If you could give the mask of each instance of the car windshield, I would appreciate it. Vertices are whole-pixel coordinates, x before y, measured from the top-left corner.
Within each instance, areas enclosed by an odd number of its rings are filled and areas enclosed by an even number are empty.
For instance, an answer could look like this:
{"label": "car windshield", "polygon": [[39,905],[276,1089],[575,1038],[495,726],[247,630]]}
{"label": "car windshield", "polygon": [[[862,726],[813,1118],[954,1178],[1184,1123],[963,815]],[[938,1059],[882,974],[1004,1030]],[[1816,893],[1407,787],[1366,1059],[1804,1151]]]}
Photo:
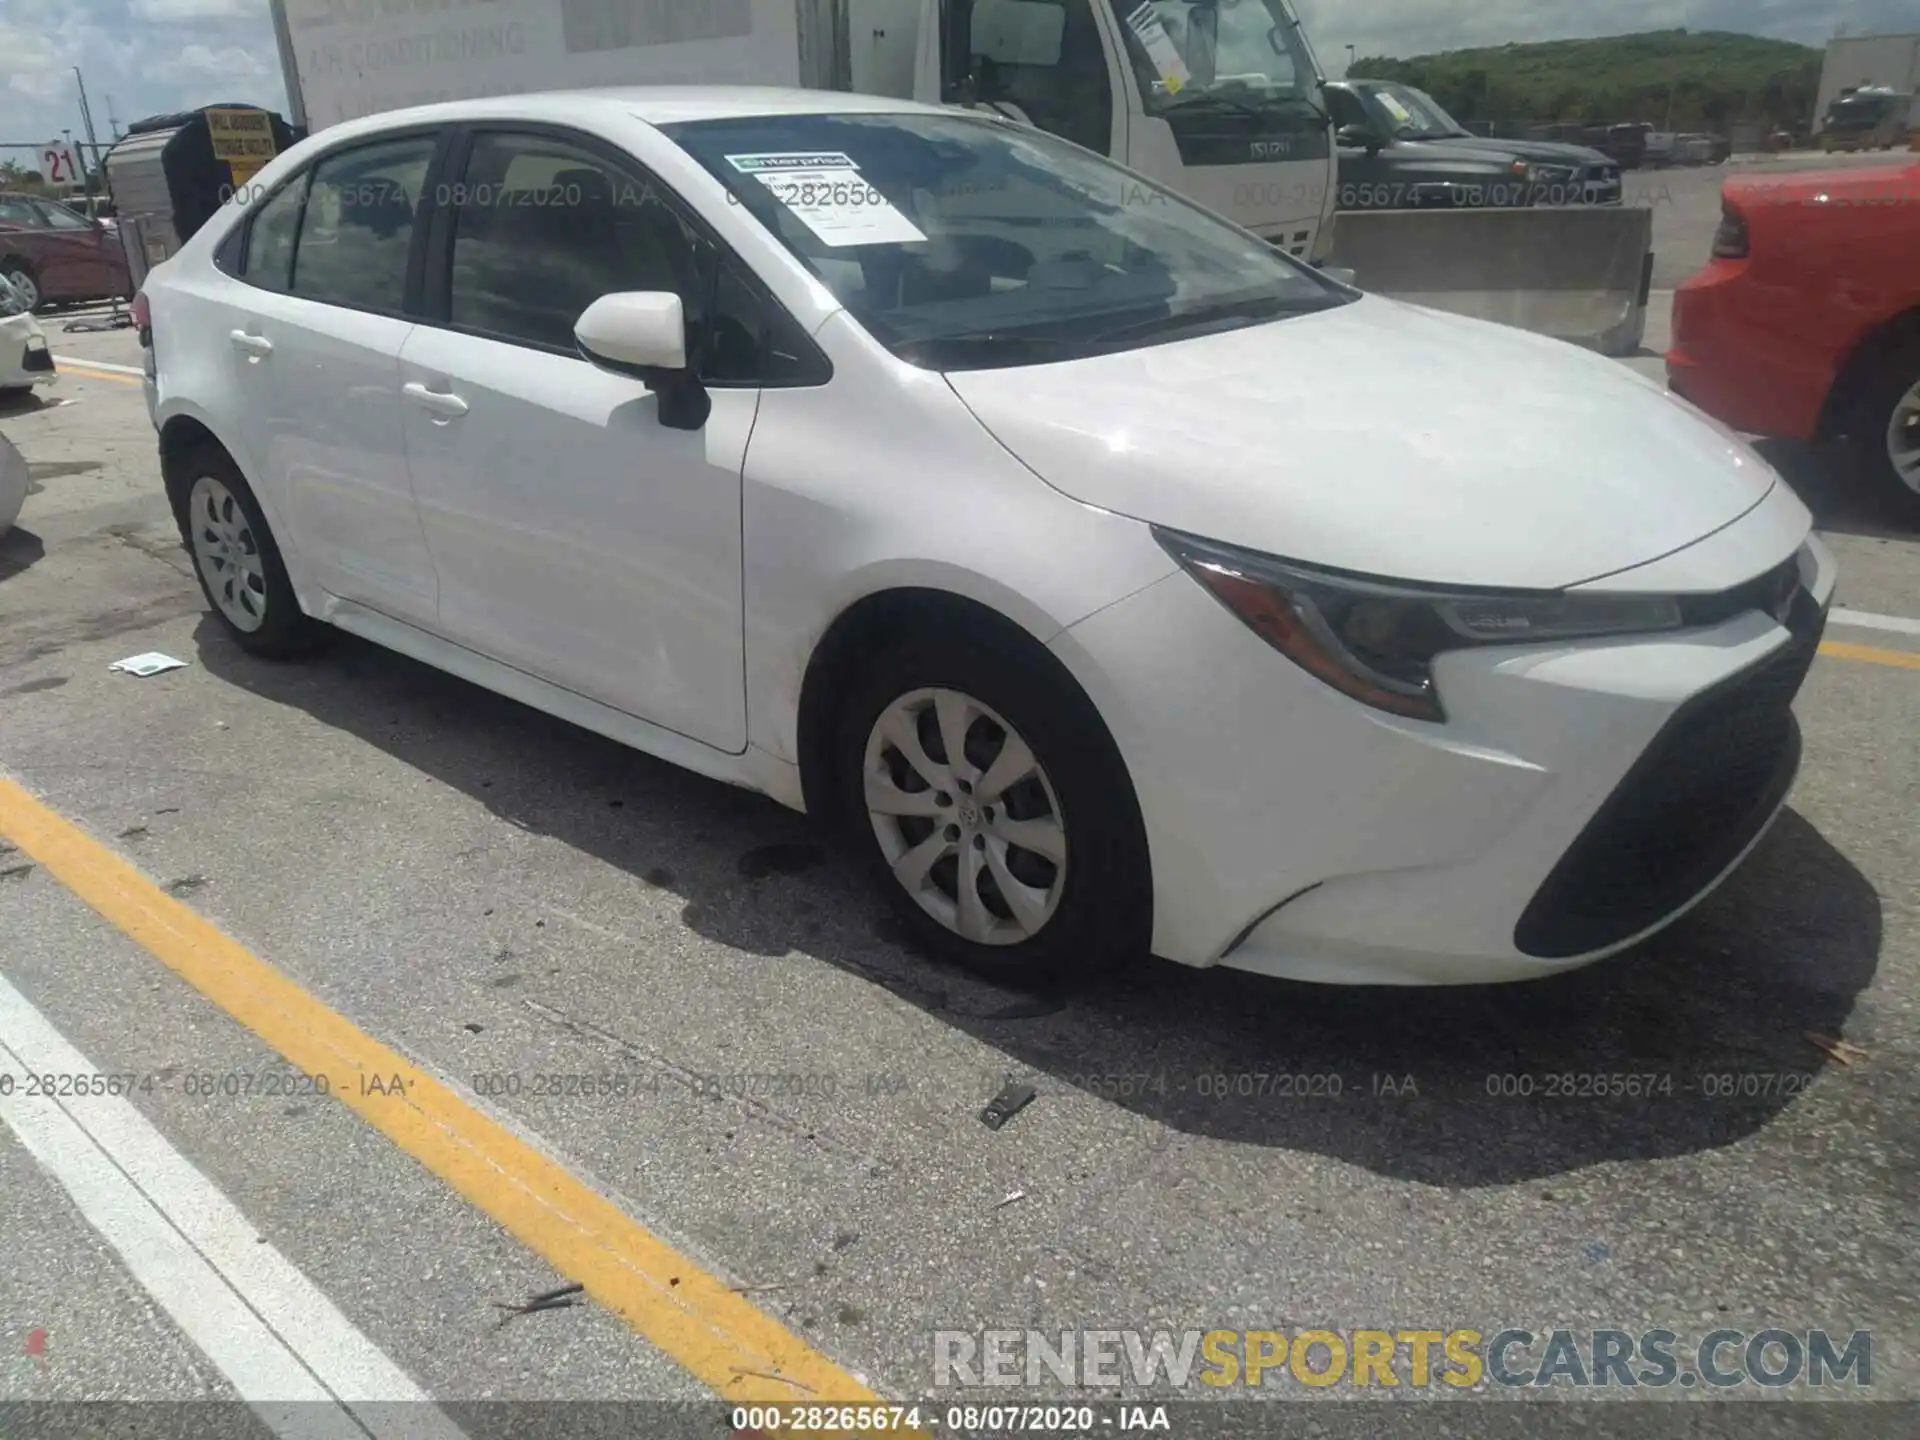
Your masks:
{"label": "car windshield", "polygon": [[87,230],[93,228],[91,223],[86,217],[61,203],[43,200],[39,204],[39,208],[45,217],[50,228],[65,230]]}
{"label": "car windshield", "polygon": [[1425,92],[1402,84],[1391,83],[1366,86],[1360,91],[1376,114],[1396,137],[1407,139],[1435,139],[1467,136],[1471,133]]}
{"label": "car windshield", "polygon": [[1163,115],[1174,109],[1213,105],[1318,111],[1318,73],[1300,33],[1281,0],[1144,0],[1137,6],[1120,4],[1127,47],[1148,112]]}
{"label": "car windshield", "polygon": [[1060,360],[1250,325],[1345,304],[1354,296],[1249,234],[1063,140],[1004,120],[951,113],[789,115],[678,123],[662,127],[788,248],[882,344],[912,363],[934,369],[979,369]]}

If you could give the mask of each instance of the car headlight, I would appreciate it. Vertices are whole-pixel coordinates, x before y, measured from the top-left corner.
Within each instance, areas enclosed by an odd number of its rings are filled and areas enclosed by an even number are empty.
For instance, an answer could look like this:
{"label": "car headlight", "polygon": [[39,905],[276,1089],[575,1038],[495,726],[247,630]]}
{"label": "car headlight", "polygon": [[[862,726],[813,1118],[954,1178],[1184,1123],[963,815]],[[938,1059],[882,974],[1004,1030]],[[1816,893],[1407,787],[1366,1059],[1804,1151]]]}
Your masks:
{"label": "car headlight", "polygon": [[1686,623],[1680,599],[1665,595],[1587,594],[1558,591],[1474,591],[1385,581],[1317,569],[1156,527],[1154,533],[1161,546],[1224,606],[1291,661],[1342,693],[1382,711],[1432,722],[1446,719],[1432,676],[1433,660],[1447,652],[1493,645],[1518,645],[1674,630]]}

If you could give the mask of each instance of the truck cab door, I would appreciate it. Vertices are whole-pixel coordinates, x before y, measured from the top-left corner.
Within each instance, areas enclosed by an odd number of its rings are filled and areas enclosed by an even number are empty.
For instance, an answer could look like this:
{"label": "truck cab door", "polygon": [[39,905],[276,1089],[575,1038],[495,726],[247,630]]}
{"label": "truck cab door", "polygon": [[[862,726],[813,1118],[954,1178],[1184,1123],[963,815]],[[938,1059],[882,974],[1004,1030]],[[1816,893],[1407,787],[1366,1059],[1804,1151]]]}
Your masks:
{"label": "truck cab door", "polygon": [[1290,255],[1310,260],[1324,253],[1336,160],[1321,96],[1320,69],[1288,6],[1266,0],[1240,0],[1232,5],[1193,0],[1098,0],[1120,59],[1128,127],[1123,163],[1250,229]]}

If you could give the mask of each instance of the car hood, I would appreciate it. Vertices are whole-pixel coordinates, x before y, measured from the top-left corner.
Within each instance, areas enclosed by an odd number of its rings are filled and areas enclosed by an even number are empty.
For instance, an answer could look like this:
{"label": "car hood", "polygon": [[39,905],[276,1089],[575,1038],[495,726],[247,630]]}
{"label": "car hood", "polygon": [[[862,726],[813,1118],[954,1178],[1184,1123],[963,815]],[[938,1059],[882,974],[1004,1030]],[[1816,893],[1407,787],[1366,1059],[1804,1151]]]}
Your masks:
{"label": "car hood", "polygon": [[1602,152],[1586,147],[1567,143],[1467,136],[1451,136],[1436,143],[1463,151],[1512,158],[1522,158],[1532,163],[1582,166],[1613,165],[1614,161]]}
{"label": "car hood", "polygon": [[1583,583],[1668,555],[1729,524],[1765,498],[1778,477],[1740,438],[1623,366],[1555,340],[1370,296],[1339,309],[1200,338],[1044,366],[950,373],[948,382],[993,436],[1051,486],[1086,504],[1179,530],[1324,567],[1427,583],[1549,589]]}

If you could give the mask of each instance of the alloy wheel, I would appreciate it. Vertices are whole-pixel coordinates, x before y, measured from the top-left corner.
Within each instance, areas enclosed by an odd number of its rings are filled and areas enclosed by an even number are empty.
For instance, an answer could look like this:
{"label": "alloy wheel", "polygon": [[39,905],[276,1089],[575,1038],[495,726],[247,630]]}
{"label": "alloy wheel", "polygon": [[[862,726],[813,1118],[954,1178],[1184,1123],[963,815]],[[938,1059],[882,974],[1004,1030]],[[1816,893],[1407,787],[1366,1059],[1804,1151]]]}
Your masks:
{"label": "alloy wheel", "polygon": [[1887,453],[1896,475],[1911,489],[1920,494],[1920,382],[1916,382],[1896,404],[1888,425],[1886,436]]}
{"label": "alloy wheel", "polygon": [[242,632],[253,633],[266,622],[267,598],[264,563],[247,515],[230,489],[220,479],[204,475],[195,480],[189,495],[190,532],[195,557],[214,603],[226,619]]}
{"label": "alloy wheel", "polygon": [[956,690],[929,687],[901,696],[883,711],[870,732],[865,751],[865,801],[873,831],[897,880],[918,905],[944,927],[969,942],[992,946],[1014,946],[1035,937],[1055,915],[1064,889],[1069,856],[1067,827],[1053,784],[1026,742],[1006,720],[977,699]]}
{"label": "alloy wheel", "polygon": [[29,312],[38,309],[41,302],[41,296],[35,280],[32,275],[23,270],[13,270],[6,273],[5,277],[13,289],[17,291],[22,301],[27,305]]}

